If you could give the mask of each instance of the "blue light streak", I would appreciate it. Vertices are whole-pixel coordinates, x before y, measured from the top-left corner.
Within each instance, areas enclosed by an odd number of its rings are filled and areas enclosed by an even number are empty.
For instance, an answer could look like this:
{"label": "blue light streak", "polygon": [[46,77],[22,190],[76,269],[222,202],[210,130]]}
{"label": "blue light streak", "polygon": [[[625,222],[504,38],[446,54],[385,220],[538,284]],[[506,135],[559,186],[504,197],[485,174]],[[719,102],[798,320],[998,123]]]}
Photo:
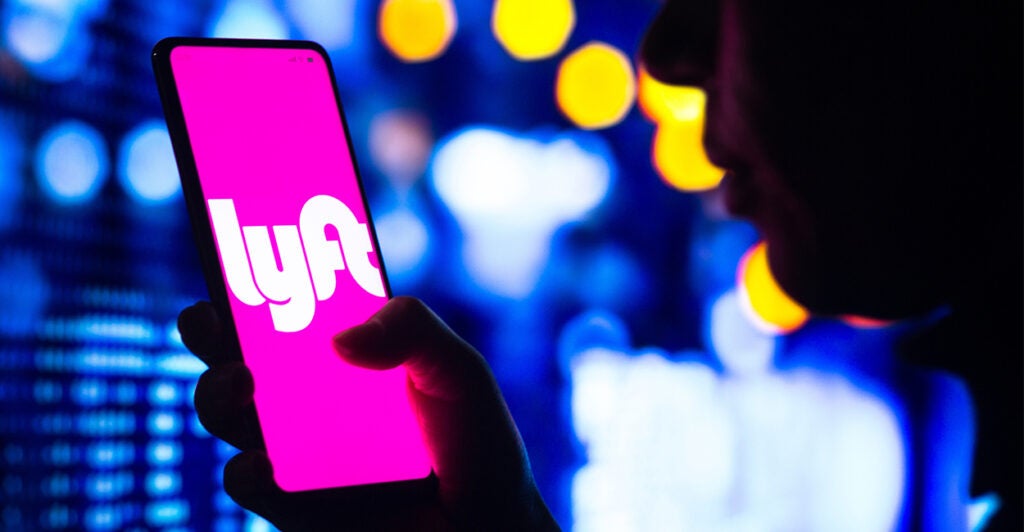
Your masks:
{"label": "blue light streak", "polygon": [[[36,369],[49,372],[94,375],[98,376],[161,377],[195,378],[207,368],[194,354],[175,352],[152,355],[140,349],[116,348],[105,349],[88,347],[78,349],[64,350],[55,348],[42,350],[36,354],[34,362]],[[125,385],[114,392],[116,403],[130,402],[137,392],[130,389],[130,385]]]}

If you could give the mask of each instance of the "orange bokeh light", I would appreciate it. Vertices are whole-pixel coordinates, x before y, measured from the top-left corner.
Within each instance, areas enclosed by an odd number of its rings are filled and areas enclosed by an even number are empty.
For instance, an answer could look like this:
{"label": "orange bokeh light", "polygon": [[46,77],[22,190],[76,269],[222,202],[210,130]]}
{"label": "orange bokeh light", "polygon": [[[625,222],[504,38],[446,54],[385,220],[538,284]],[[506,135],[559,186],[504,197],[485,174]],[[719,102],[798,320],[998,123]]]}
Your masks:
{"label": "orange bokeh light", "polygon": [[652,144],[652,162],[655,169],[668,185],[685,192],[703,192],[717,187],[724,175],[724,171],[711,163],[704,150],[702,141],[705,118],[706,95],[703,90],[695,87],[666,85],[653,78],[645,71],[641,70],[638,77],[638,99],[641,110],[657,127]]}
{"label": "orange bokeh light", "polygon": [[638,78],[638,99],[641,109],[648,118],[658,124],[668,121],[691,121],[703,119],[706,100],[706,95],[702,89],[690,86],[676,86],[663,83],[650,76],[645,70],[641,69]]}
{"label": "orange bokeh light", "polygon": [[445,51],[454,35],[457,25],[455,10],[451,0],[384,0],[379,10],[378,29],[379,37],[387,49],[400,60],[408,62],[422,62],[434,59]]}
{"label": "orange bokeh light", "polygon": [[723,178],[724,172],[709,161],[702,145],[702,138],[704,123],[703,114],[697,120],[687,121],[667,121],[659,123],[653,140],[652,153],[653,165],[664,181],[675,188],[685,192],[700,192],[715,188]]}
{"label": "orange bokeh light", "polygon": [[763,241],[749,249],[740,261],[737,277],[742,306],[756,327],[771,333],[788,333],[800,328],[809,318],[809,313],[782,290],[769,269],[767,257],[767,246]]}

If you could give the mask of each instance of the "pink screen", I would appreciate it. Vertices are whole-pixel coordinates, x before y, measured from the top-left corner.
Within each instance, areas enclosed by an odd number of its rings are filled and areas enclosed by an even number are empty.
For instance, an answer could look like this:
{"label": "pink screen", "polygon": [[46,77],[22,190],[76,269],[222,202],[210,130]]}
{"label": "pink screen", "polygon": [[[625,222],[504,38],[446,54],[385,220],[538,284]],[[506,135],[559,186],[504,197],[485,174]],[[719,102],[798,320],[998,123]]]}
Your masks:
{"label": "pink screen", "polygon": [[180,46],[172,50],[170,60],[213,231],[244,359],[255,378],[255,404],[277,483],[287,491],[299,491],[427,477],[431,465],[407,397],[404,368],[381,372],[358,369],[342,362],[332,349],[332,336],[351,325],[362,323],[386,302],[377,250],[372,246],[366,214],[327,66],[322,56],[311,50]]}

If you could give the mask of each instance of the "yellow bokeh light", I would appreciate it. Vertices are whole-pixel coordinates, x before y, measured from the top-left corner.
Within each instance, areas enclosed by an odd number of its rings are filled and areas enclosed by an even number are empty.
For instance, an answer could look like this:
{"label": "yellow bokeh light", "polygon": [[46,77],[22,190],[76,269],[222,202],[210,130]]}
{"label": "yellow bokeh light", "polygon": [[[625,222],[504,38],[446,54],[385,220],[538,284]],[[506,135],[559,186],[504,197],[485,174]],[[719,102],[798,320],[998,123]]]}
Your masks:
{"label": "yellow bokeh light", "polygon": [[668,121],[691,121],[703,118],[706,99],[704,91],[699,88],[690,86],[677,86],[665,84],[653,78],[645,71],[641,69],[639,74],[638,91],[638,100],[641,108],[647,117],[656,123],[662,123]]}
{"label": "yellow bokeh light", "polygon": [[785,293],[778,284],[770,271],[767,258],[767,248],[764,242],[760,242],[748,251],[740,262],[738,274],[738,282],[742,305],[755,325],[768,332],[781,333],[791,332],[802,326],[809,318],[808,312]]}
{"label": "yellow bokeh light", "polygon": [[455,11],[451,0],[383,0],[379,11],[378,32],[381,40],[390,52],[401,60],[408,62],[423,62],[436,58],[446,50],[456,30],[457,22]]}
{"label": "yellow bokeh light", "polygon": [[703,114],[695,120],[685,121],[670,120],[659,123],[654,138],[652,149],[652,157],[654,166],[665,182],[678,189],[687,192],[696,192],[705,191],[717,187],[725,173],[709,161],[703,147],[702,138],[704,123]]}
{"label": "yellow bokeh light", "polygon": [[521,60],[535,60],[549,57],[559,52],[565,44],[575,25],[575,8],[572,0],[497,0],[494,5],[492,20],[492,29],[498,42],[515,58]]}
{"label": "yellow bokeh light", "polygon": [[602,42],[592,42],[584,45],[566,57],[559,67],[556,84],[556,100],[563,113],[578,126],[584,129],[597,129],[611,126],[621,121],[632,106],[636,93],[636,83],[631,64],[627,56],[616,48]]}

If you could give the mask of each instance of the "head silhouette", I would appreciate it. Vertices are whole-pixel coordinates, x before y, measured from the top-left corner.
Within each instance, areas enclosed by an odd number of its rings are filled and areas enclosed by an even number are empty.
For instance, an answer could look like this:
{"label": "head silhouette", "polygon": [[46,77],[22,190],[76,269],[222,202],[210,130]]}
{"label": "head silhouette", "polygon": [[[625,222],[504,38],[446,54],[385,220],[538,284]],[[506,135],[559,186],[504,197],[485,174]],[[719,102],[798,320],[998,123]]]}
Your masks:
{"label": "head silhouette", "polygon": [[958,2],[921,6],[900,2],[833,3],[796,0],[784,3],[741,0],[668,0],[649,30],[640,56],[648,72],[665,82],[703,86],[708,95],[705,147],[711,160],[727,170],[724,191],[729,210],[754,222],[767,242],[770,266],[782,286],[799,301],[820,314],[853,314],[887,319],[916,315],[942,304],[958,304],[998,292],[1020,291],[998,283],[1020,282],[1021,116],[1019,6],[1001,8]]}

